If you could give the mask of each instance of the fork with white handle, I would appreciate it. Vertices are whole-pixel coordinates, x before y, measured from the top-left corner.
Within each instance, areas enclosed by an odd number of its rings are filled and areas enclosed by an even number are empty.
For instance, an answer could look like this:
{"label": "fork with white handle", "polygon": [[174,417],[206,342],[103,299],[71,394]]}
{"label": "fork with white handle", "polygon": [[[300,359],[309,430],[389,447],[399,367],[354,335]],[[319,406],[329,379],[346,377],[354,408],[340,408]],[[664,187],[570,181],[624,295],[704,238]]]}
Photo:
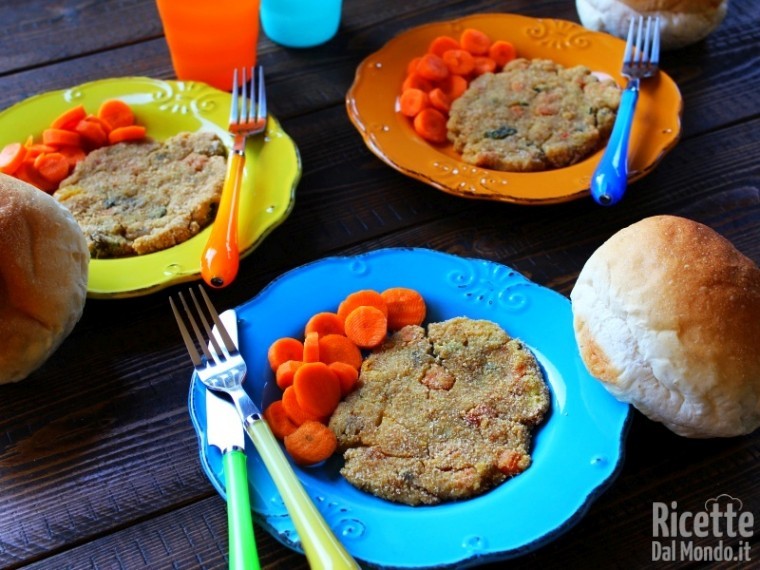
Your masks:
{"label": "fork with white handle", "polygon": [[[242,387],[247,371],[245,362],[203,288],[198,286],[204,307],[190,289],[191,304],[180,292],[179,299],[185,314],[184,319],[173,299],[169,300],[182,337],[199,378],[207,388],[224,393],[231,397],[247,433],[259,454],[275,484],[297,531],[306,557],[313,569],[355,570],[360,568],[334,534],[304,489],[260,411]],[[220,341],[213,335],[206,313],[217,330]],[[186,318],[196,339],[194,339],[185,323]],[[213,351],[206,348],[209,341],[213,347]]]}
{"label": "fork with white handle", "polygon": [[627,85],[623,91],[617,115],[606,150],[593,176],[591,183],[591,194],[594,200],[601,205],[608,206],[618,203],[622,198],[626,189],[628,173],[628,145],[635,108],[639,93],[640,79],[653,77],[658,72],[660,44],[659,18],[647,17],[645,26],[643,16],[637,20],[631,19],[623,60],[622,75],[628,79]]}

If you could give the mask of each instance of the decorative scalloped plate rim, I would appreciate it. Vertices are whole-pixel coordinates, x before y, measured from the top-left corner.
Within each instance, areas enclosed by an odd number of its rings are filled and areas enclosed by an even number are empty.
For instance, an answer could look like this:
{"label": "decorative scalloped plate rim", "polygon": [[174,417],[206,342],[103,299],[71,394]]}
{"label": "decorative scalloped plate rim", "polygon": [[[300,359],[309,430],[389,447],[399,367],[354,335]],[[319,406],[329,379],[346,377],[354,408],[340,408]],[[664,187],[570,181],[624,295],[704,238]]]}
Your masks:
{"label": "decorative scalloped plate rim", "polygon": [[[617,401],[586,371],[575,343],[569,299],[534,283],[508,267],[490,261],[460,257],[431,250],[390,248],[350,257],[330,257],[294,269],[277,278],[252,299],[237,308],[240,348],[249,368],[246,390],[262,407],[280,396],[266,358],[267,347],[279,336],[300,336],[307,318],[318,311],[333,310],[345,295],[361,288],[416,287],[428,301],[430,323],[461,315],[497,321],[511,335],[521,339],[535,352],[545,372],[552,393],[552,412],[535,436],[531,468],[480,497],[436,506],[413,507],[395,504],[356,490],[339,475],[342,459],[336,457],[316,467],[294,469],[321,512],[353,556],[369,566],[387,568],[436,568],[491,562],[521,555],[545,544],[577,522],[591,503],[613,480],[621,463],[630,407]],[[286,546],[301,551],[297,534],[272,482],[251,442],[247,442],[250,493],[255,520]],[[225,488],[220,453],[207,445],[204,387],[193,375],[189,396],[189,413],[198,435],[201,464],[214,487],[224,498]]]}
{"label": "decorative scalloped plate rim", "polygon": [[[504,172],[481,168],[465,163],[451,145],[431,145],[416,135],[408,119],[397,112],[397,99],[409,59],[425,52],[431,40],[438,35],[458,36],[467,26],[480,29],[495,39],[505,39],[513,42],[520,57],[551,59],[567,67],[582,64],[599,73],[610,76],[623,86],[626,80],[620,74],[625,42],[608,34],[591,31],[573,22],[554,19],[539,19],[505,13],[492,13],[427,24],[402,32],[358,65],[354,81],[346,95],[346,105],[349,117],[371,151],[387,164],[405,174],[445,192],[461,197],[501,201],[526,205],[544,205],[570,201],[588,196],[591,178],[604,149],[598,151],[579,163],[563,168],[531,173]],[[657,77],[642,82],[629,145],[630,166],[629,183],[649,174],[680,138],[682,101],[678,87],[666,73],[660,72]]]}
{"label": "decorative scalloped plate rim", "polygon": [[[203,83],[162,80],[145,77],[125,77],[99,80],[60,90],[43,93],[19,102],[0,113],[0,147],[9,142],[24,140],[30,133],[37,138],[57,115],[76,104],[83,104],[88,112],[95,113],[104,99],[118,98],[127,102],[133,107],[139,123],[145,125],[149,136],[160,141],[183,131],[210,131],[216,133],[230,149],[232,141],[227,128],[231,95]],[[287,218],[294,205],[295,189],[301,175],[301,164],[298,149],[274,117],[270,115],[265,136],[249,140],[246,149],[246,160],[239,212],[239,240],[242,258],[250,253],[273,229]],[[89,265],[88,298],[123,298],[149,294],[168,286],[200,279],[200,258],[212,226],[181,244],[152,254],[115,259],[92,259]]]}

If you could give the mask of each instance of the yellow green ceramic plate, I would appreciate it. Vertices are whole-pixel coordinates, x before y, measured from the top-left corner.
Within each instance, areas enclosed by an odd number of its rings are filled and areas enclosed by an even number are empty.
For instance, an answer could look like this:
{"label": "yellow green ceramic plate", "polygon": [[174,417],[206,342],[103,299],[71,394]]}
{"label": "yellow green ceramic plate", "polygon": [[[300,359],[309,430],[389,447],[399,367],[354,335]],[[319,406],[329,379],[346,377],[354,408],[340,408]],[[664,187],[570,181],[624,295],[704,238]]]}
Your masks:
{"label": "yellow green ceramic plate", "polygon": [[[149,136],[160,141],[184,131],[214,131],[231,147],[231,138],[227,131],[231,95],[202,83],[159,80],[141,77],[129,77],[99,80],[63,90],[50,92],[29,98],[0,113],[0,148],[9,142],[25,140],[29,134],[39,138],[43,129],[61,112],[81,103],[88,112],[95,112],[104,100],[114,98],[122,99],[133,107],[138,123],[145,125]],[[246,151],[246,160],[239,214],[239,240],[242,256],[249,254],[272,230],[288,216],[293,207],[295,190],[301,174],[301,164],[297,146],[270,114],[266,136],[249,140]],[[92,298],[115,298],[145,295],[171,285],[200,278],[200,258],[210,231],[209,227],[181,245],[151,254],[118,259],[92,259],[89,268],[88,296]]]}
{"label": "yellow green ceramic plate", "polygon": [[[372,152],[395,169],[445,192],[459,196],[533,205],[563,202],[588,196],[592,176],[603,152],[603,148],[580,162],[565,168],[531,173],[503,172],[481,168],[465,163],[451,145],[431,145],[416,134],[408,119],[398,112],[397,101],[409,61],[416,56],[423,55],[435,36],[446,35],[458,38],[465,28],[472,27],[487,33],[493,40],[502,39],[514,43],[519,57],[551,59],[567,67],[583,64],[593,71],[610,76],[621,85],[626,85],[620,71],[626,42],[607,34],[590,31],[573,22],[553,19],[537,19],[516,15],[495,13],[474,15],[459,19],[423,25],[399,34],[359,65],[354,82],[347,94],[346,103],[349,116]],[[642,82],[629,145],[629,183],[649,173],[678,140],[680,133],[681,96],[676,83],[661,71],[657,77]]]}

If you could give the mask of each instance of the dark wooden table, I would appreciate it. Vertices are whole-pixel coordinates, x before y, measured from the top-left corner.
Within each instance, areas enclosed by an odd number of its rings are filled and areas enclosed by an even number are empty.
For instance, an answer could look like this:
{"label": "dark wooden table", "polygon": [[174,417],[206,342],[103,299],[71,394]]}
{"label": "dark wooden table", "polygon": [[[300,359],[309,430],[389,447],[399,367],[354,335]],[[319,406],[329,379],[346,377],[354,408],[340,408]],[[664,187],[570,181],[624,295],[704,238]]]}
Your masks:
{"label": "dark wooden table", "polygon": [[[619,229],[646,216],[667,213],[690,217],[718,230],[754,261],[760,261],[760,2],[733,1],[726,21],[705,42],[662,56],[662,68],[677,82],[684,99],[682,140],[651,174],[632,185],[623,204],[604,210],[588,199],[553,206],[529,207],[462,199],[433,189],[386,166],[367,149],[346,115],[344,97],[360,61],[401,31],[424,23],[480,12],[508,12],[578,21],[574,3],[567,0],[405,0],[346,0],[339,35],[324,46],[306,50],[286,50],[261,37],[260,60],[267,68],[271,109],[299,147],[304,169],[292,214],[243,263],[235,285],[212,294],[219,308],[243,304],[284,271],[328,255],[360,253],[390,246],[418,246],[507,264],[537,283],[568,295],[585,260],[602,242]],[[167,307],[172,288],[143,297],[121,300],[88,300],[82,320],[54,356],[25,382],[0,387],[0,568],[224,568],[227,564],[226,507],[199,465],[196,437],[186,409],[191,366]],[[652,503],[677,501],[680,511],[701,511],[706,500],[725,493],[742,501],[744,510],[760,517],[760,434],[721,440],[684,440],[635,412],[632,418],[622,470],[612,486],[594,502],[578,523],[546,546],[509,562],[512,567],[640,568],[652,564]],[[0,110],[36,94],[106,77],[129,76],[174,77],[154,0],[0,2]],[[257,527],[257,539],[264,568],[307,568],[305,560]],[[757,537],[743,539],[751,557],[760,559]],[[750,568],[750,563],[714,562],[711,567]],[[719,539],[713,535],[696,541],[697,546],[715,547]],[[692,567],[678,562],[655,562],[658,568]],[[724,541],[738,551],[735,539]]]}

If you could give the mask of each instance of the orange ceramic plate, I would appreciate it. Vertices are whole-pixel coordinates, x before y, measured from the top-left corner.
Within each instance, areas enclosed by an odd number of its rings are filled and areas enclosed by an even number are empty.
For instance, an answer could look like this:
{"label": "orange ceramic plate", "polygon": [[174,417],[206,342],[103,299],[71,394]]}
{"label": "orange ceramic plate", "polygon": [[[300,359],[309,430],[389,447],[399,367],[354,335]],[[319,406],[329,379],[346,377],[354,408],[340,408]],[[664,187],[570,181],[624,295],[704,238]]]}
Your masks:
{"label": "orange ceramic plate", "polygon": [[[604,149],[569,167],[533,173],[502,172],[473,166],[462,161],[451,145],[433,146],[416,135],[408,119],[397,112],[397,100],[409,60],[424,53],[433,38],[442,34],[458,38],[464,28],[473,27],[486,33],[493,39],[504,39],[513,43],[520,57],[550,59],[567,67],[582,64],[597,72],[611,76],[623,87],[626,83],[620,72],[625,42],[610,35],[591,31],[572,22],[553,19],[539,19],[507,14],[481,14],[455,20],[424,25],[400,34],[362,62],[346,98],[348,114],[372,152],[394,168],[446,192],[463,197],[495,200],[529,205],[559,203],[588,196],[591,177]],[[647,174],[676,143],[680,135],[681,95],[673,80],[662,72],[655,78],[642,81],[629,147],[629,183]]]}

